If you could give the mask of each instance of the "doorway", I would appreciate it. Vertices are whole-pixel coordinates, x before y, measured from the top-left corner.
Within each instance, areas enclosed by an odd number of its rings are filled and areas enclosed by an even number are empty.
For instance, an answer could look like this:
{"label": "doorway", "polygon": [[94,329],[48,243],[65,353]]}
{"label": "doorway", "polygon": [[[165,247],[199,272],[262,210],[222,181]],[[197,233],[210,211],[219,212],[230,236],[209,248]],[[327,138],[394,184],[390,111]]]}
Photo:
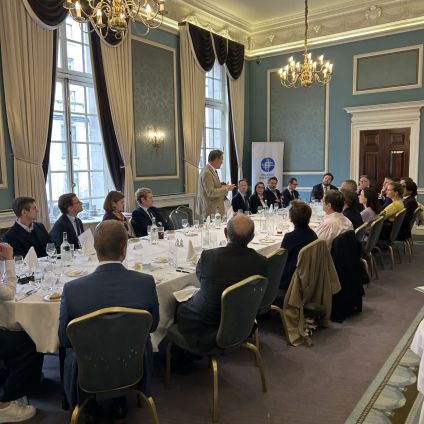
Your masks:
{"label": "doorway", "polygon": [[407,128],[377,129],[360,131],[359,171],[360,175],[365,174],[369,176],[371,181],[371,185],[380,191],[385,177],[390,177],[394,179],[399,179],[403,176],[409,176],[410,140],[410,127]]}

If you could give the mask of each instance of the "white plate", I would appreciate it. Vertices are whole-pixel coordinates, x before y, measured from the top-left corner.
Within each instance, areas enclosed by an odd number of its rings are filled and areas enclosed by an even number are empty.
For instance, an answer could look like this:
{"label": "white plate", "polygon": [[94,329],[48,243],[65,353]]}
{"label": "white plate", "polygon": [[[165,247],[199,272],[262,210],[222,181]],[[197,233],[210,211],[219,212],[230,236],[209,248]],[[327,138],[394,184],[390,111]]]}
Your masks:
{"label": "white plate", "polygon": [[70,269],[65,272],[65,274],[66,276],[71,277],[78,277],[86,275],[88,273],[86,270],[74,269]]}
{"label": "white plate", "polygon": [[61,298],[62,297],[60,297],[56,299],[50,299],[50,296],[52,295],[47,295],[43,297],[43,300],[49,302],[60,302]]}
{"label": "white plate", "polygon": [[163,256],[159,256],[152,260],[152,263],[168,263],[168,258]]}

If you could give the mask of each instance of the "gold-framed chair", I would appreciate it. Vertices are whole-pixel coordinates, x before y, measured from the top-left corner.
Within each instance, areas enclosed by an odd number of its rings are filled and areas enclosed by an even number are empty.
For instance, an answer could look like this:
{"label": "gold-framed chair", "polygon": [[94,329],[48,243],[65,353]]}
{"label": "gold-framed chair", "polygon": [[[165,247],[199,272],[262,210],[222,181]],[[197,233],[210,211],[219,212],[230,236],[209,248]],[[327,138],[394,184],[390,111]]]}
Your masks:
{"label": "gold-framed chair", "polygon": [[370,224],[367,220],[366,222],[365,222],[354,230],[355,231],[355,235],[358,241],[362,243],[366,234],[366,232]]}
{"label": "gold-framed chair", "polygon": [[[363,253],[366,261],[367,261],[371,276],[374,275],[378,280],[379,278],[374,253],[382,230],[385,218],[385,215],[381,215],[381,216],[370,223],[369,229],[368,238],[363,249]],[[381,252],[378,248],[380,255],[381,257]]]}
{"label": "gold-framed chair", "polygon": [[409,262],[411,262],[413,253],[412,248],[413,246],[412,229],[414,225],[418,220],[418,216],[421,211],[421,207],[419,205],[414,211],[409,223],[407,223],[408,225],[408,231],[409,229],[407,236],[404,238],[400,238],[399,235],[396,241],[402,243],[404,248],[404,252],[409,258]]}
{"label": "gold-framed chair", "polygon": [[169,215],[169,218],[172,224],[174,230],[182,229],[183,228],[182,224],[182,220],[185,219],[189,220],[187,213],[177,208],[177,209],[172,210]]}
{"label": "gold-framed chair", "polygon": [[166,365],[165,386],[169,388],[171,368],[171,349],[172,345],[178,346],[184,350],[199,356],[207,356],[210,360],[213,373],[213,406],[212,419],[214,423],[219,420],[218,401],[219,396],[218,385],[218,366],[217,357],[222,354],[229,353],[238,347],[246,348],[254,352],[256,364],[259,368],[263,392],[266,392],[266,384],[262,358],[259,351],[254,344],[247,341],[251,333],[255,319],[268,283],[267,279],[259,275],[254,275],[228,287],[223,292],[221,298],[221,318],[216,340],[216,347],[206,352],[197,350],[187,343],[183,335],[179,331],[177,323],[169,328],[167,333],[168,343],[166,351]]}
{"label": "gold-framed chair", "polygon": [[78,380],[79,388],[87,395],[85,400],[73,408],[70,424],[76,424],[81,412],[90,398],[95,398],[97,394],[116,396],[120,396],[130,389],[136,392],[139,406],[141,406],[141,398],[145,401],[150,410],[154,424],[159,424],[155,403],[152,397],[148,397],[136,387],[143,377],[143,360],[146,342],[149,335],[153,319],[149,311],[122,307],[108,307],[93,312],[72,320],[67,327],[67,335],[72,345],[78,367]]}

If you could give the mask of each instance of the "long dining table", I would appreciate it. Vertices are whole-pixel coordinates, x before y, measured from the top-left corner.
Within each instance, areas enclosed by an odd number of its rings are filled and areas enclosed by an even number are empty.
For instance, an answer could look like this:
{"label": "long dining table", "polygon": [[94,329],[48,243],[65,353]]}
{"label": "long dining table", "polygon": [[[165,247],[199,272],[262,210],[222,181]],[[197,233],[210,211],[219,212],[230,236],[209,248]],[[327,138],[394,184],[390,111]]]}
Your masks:
{"label": "long dining table", "polygon": [[[160,341],[165,337],[167,329],[172,325],[177,302],[173,293],[189,286],[199,286],[195,271],[195,261],[187,256],[190,244],[198,256],[202,249],[202,237],[202,230],[195,230],[191,228],[185,231],[176,231],[173,235],[168,233],[168,240],[159,240],[158,244],[152,244],[148,238],[133,239],[128,242],[127,257],[123,264],[128,268],[154,275],[159,302],[160,322],[155,332],[151,334],[154,350],[157,350]],[[17,297],[13,300],[0,303],[0,325],[8,328],[25,330],[34,342],[38,351],[46,353],[56,352],[59,347],[58,332],[60,301],[49,301],[48,292],[43,288],[28,296],[24,296],[29,289],[28,285],[18,285]],[[255,236],[249,246],[263,255],[267,255],[280,246],[283,234],[292,228],[286,217],[275,217],[271,219],[263,217],[254,217],[255,225]],[[96,255],[86,256],[78,255],[68,266],[64,267],[58,283],[51,290],[61,292],[63,285],[74,279],[92,272],[98,264]],[[226,243],[223,229],[224,225],[218,228],[213,226],[209,229],[210,247],[217,247]],[[44,278],[50,267],[45,257],[38,261],[44,269]],[[168,260],[172,257],[173,261]]]}

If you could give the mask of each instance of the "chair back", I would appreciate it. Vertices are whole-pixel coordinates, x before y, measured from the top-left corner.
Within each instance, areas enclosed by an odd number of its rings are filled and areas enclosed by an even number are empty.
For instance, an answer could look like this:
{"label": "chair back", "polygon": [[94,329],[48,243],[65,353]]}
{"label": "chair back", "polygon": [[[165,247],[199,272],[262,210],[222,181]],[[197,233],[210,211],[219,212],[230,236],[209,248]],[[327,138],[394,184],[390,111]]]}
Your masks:
{"label": "chair back", "polygon": [[268,277],[268,285],[262,300],[260,307],[261,311],[263,309],[267,310],[273,302],[277,296],[281,279],[287,259],[288,253],[286,249],[282,248],[278,248],[267,257],[268,261],[267,263]]}
{"label": "chair back", "polygon": [[370,224],[368,223],[370,222],[364,222],[364,223],[355,229],[355,235],[357,240],[361,242],[363,240],[367,230]]}
{"label": "chair back", "polygon": [[182,206],[178,206],[177,209],[178,211],[183,212],[187,215],[187,218],[189,222],[189,225],[192,226],[193,224],[193,210],[190,208],[186,206],[180,205]]}
{"label": "chair back", "polygon": [[392,242],[396,241],[397,238],[403,222],[405,217],[406,209],[404,208],[396,214],[393,223],[390,235],[390,241]]}
{"label": "chair back", "polygon": [[228,348],[236,346],[244,342],[250,335],[263,297],[267,287],[268,281],[266,278],[259,275],[254,275],[232,285],[224,290],[221,297],[221,319],[219,329],[216,338],[217,346],[221,348]]}
{"label": "chair back", "polygon": [[367,242],[364,248],[364,253],[369,254],[371,254],[377,243],[380,237],[381,232],[384,224],[385,216],[380,216],[380,217],[376,219],[371,223]]}
{"label": "chair back", "polygon": [[172,211],[171,212],[169,216],[169,217],[173,226],[174,230],[182,229],[182,219],[189,219],[187,214],[184,212],[177,209],[176,209]]}
{"label": "chair back", "polygon": [[73,348],[78,366],[78,373],[79,385],[82,390],[89,393],[108,392],[134,386],[143,377],[143,358],[146,341],[149,335],[153,319],[149,311],[120,307],[109,307],[87,314],[73,320],[67,325],[67,334]]}
{"label": "chair back", "polygon": [[419,205],[414,211],[412,218],[410,222],[410,229],[412,232],[412,229],[415,223],[417,222],[418,225],[418,218],[421,211],[421,207]]}

